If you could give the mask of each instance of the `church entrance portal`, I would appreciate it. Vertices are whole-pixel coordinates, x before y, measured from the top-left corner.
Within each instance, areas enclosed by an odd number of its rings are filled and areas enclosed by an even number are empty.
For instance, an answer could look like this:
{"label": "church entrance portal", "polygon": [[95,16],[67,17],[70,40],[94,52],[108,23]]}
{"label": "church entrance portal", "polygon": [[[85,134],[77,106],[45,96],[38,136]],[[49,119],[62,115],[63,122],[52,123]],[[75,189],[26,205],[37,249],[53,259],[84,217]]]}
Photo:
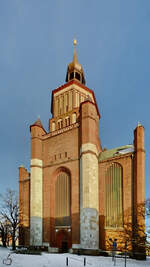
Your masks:
{"label": "church entrance portal", "polygon": [[62,253],[64,253],[68,252],[68,242],[66,241],[62,241],[62,248],[61,246]]}
{"label": "church entrance portal", "polygon": [[71,244],[70,244],[71,242],[70,237],[67,230],[59,230],[56,235],[56,242],[57,246],[60,250],[63,254],[64,253],[68,252],[68,248],[69,249]]}

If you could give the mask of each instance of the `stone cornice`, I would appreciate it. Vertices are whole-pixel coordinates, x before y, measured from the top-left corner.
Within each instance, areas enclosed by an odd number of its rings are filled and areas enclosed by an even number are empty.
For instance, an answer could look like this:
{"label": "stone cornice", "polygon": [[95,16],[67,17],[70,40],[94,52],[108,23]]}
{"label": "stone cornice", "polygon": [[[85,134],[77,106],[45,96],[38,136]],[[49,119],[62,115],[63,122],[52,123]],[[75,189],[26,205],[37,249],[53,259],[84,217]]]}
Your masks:
{"label": "stone cornice", "polygon": [[81,152],[80,158],[81,158],[83,154],[91,154],[95,155],[98,160],[98,156],[97,155],[94,151],[90,150],[86,150],[88,151]]}
{"label": "stone cornice", "polygon": [[55,136],[63,133],[68,131],[79,127],[79,123],[75,123],[73,124],[72,124],[69,126],[63,128],[49,133],[45,135],[43,135],[43,139],[47,139],[47,138]]}
{"label": "stone cornice", "polygon": [[117,155],[117,156],[105,159],[98,162],[100,164],[104,162],[113,161],[120,159],[127,157],[131,157],[134,153],[132,152],[129,153],[120,155]]}
{"label": "stone cornice", "polygon": [[34,167],[43,168],[42,166],[36,165],[30,165],[30,168]]}

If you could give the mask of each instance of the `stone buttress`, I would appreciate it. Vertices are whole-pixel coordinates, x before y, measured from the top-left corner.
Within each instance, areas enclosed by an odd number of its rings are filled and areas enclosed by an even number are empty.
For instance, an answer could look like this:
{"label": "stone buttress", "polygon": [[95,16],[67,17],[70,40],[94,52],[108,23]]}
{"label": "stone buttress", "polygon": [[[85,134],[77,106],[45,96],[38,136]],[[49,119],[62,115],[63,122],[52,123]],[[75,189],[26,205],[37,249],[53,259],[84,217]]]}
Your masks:
{"label": "stone buttress", "polygon": [[40,119],[38,119],[34,124],[30,126],[31,136],[31,164],[30,168],[31,168],[30,190],[30,245],[33,246],[42,246],[42,219],[43,215],[42,204],[43,200],[42,191],[42,175],[43,177],[42,170],[43,163],[42,158],[42,137],[45,133],[45,132],[40,121]]}
{"label": "stone buttress", "polygon": [[100,149],[100,144],[98,135],[98,131],[99,117],[95,104],[88,100],[81,104],[80,115],[80,138],[81,142],[80,147],[80,242],[81,248],[86,249],[99,249],[99,195],[98,172],[98,157]]}

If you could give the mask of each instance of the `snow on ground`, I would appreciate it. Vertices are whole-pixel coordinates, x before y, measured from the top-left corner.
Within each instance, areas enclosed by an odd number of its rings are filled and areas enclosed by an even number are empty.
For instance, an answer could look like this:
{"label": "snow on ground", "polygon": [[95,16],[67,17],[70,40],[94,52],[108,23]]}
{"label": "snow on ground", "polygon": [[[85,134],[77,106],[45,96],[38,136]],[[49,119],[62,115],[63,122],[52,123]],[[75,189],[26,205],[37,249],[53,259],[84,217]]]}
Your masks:
{"label": "snow on ground", "polygon": [[[80,256],[72,254],[67,253],[65,254],[54,254],[42,253],[42,255],[28,255],[18,254],[12,253],[9,249],[0,247],[0,267],[4,267],[3,260],[5,258],[8,256],[8,253],[11,253],[12,262],[11,266],[14,267],[65,267],[66,265],[66,257],[68,257],[68,266],[73,267],[79,267],[84,266],[84,258],[85,256]],[[114,264],[111,257],[103,257],[101,256],[97,257],[86,256],[86,265],[88,267],[109,267],[114,266]],[[127,259],[127,267],[136,267],[134,266],[143,267],[148,266],[150,267],[150,257],[145,261],[138,261],[130,259]],[[125,266],[124,259],[119,258],[119,260],[117,257],[116,266],[121,267]]]}

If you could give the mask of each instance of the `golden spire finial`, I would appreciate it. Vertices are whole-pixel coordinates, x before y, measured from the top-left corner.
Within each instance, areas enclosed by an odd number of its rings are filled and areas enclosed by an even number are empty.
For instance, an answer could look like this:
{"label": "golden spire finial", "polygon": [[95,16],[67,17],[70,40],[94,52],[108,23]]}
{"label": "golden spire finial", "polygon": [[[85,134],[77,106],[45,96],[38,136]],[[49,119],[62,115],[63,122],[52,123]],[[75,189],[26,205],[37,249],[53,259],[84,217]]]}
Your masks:
{"label": "golden spire finial", "polygon": [[75,48],[77,44],[77,40],[75,39],[74,38],[73,43],[73,44]]}
{"label": "golden spire finial", "polygon": [[67,82],[75,78],[75,79],[79,81],[80,83],[85,84],[84,72],[82,67],[81,64],[79,64],[77,57],[76,47],[77,43],[77,41],[74,37],[73,42],[74,49],[73,54],[73,58],[72,62],[68,64],[66,79],[66,83]]}
{"label": "golden spire finial", "polygon": [[77,57],[76,49],[77,41],[75,38],[73,41],[74,49],[74,53],[73,60],[74,64],[76,62],[78,62]]}

